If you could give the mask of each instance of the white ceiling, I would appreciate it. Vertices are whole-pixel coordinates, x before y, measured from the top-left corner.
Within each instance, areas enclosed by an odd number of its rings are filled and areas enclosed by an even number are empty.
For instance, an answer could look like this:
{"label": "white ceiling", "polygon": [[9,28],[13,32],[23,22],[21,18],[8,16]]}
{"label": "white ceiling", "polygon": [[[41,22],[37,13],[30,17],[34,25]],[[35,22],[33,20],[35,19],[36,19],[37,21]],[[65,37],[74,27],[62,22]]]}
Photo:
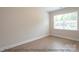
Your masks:
{"label": "white ceiling", "polygon": [[45,7],[45,11],[49,12],[57,10],[64,8],[65,7]]}

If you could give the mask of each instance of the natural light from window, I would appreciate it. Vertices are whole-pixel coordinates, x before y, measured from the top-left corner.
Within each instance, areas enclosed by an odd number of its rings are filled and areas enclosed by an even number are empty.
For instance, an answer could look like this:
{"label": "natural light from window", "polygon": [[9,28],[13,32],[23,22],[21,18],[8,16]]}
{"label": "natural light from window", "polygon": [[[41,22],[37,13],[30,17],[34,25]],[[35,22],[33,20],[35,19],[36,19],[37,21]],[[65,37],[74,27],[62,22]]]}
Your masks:
{"label": "natural light from window", "polygon": [[69,13],[57,15],[54,16],[54,29],[58,29],[69,30],[77,30],[77,19],[78,13],[76,12],[71,12],[73,13]]}

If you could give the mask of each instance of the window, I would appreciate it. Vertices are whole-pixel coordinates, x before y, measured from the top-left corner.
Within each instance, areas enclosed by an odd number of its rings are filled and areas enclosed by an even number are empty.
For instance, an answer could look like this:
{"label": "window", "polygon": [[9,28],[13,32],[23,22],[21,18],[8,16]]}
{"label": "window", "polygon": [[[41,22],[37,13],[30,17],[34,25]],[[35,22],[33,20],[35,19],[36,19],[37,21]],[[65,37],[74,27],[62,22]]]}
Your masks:
{"label": "window", "polygon": [[77,12],[71,12],[73,13],[69,13],[60,15],[55,15],[54,18],[54,29],[58,29],[71,30],[77,30],[77,16],[78,16]]}

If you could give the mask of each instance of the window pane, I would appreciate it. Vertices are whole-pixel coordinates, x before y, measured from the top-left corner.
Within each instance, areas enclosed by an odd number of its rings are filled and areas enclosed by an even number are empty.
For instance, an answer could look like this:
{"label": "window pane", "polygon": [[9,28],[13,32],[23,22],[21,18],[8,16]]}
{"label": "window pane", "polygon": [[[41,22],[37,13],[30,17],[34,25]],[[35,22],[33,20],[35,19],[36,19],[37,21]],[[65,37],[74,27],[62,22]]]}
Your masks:
{"label": "window pane", "polygon": [[54,16],[54,29],[59,29],[72,30],[77,30],[77,12],[72,12],[74,13],[70,13],[59,15]]}

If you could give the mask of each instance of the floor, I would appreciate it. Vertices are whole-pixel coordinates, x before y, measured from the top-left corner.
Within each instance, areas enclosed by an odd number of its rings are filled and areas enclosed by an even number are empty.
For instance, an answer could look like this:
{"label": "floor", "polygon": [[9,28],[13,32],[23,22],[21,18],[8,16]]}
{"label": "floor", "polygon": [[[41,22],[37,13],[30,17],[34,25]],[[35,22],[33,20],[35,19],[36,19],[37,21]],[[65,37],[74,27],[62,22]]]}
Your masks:
{"label": "floor", "polygon": [[9,49],[8,49],[3,52],[78,52],[79,50],[79,42],[78,41],[74,41],[72,40],[66,39],[55,37],[50,36],[48,37],[42,38],[38,40],[28,43],[22,45]]}

